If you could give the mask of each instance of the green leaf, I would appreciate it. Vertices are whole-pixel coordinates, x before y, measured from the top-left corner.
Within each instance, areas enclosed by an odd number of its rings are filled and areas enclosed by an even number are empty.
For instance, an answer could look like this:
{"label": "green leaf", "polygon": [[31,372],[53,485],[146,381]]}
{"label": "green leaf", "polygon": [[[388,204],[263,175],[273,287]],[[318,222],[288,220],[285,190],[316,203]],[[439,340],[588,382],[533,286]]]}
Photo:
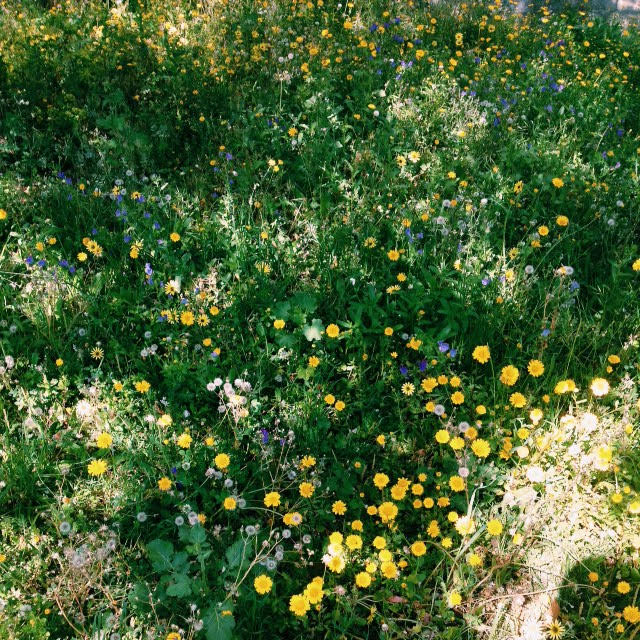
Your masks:
{"label": "green leaf", "polygon": [[160,572],[164,572],[171,571],[172,567],[171,561],[174,551],[172,543],[161,539],[156,539],[147,544],[147,551],[149,555],[149,559],[155,571]]}
{"label": "green leaf", "polygon": [[193,544],[203,544],[206,540],[206,533],[203,527],[198,525],[191,528],[189,534],[189,541]]}
{"label": "green leaf", "polygon": [[317,307],[317,302],[316,298],[311,294],[302,292],[294,295],[291,299],[292,305],[299,307],[303,312],[308,313],[313,313]]}
{"label": "green leaf", "polygon": [[171,581],[166,590],[167,595],[175,597],[188,597],[191,593],[191,581],[188,575],[181,573],[177,573],[172,576]]}
{"label": "green leaf", "polygon": [[140,582],[135,584],[128,594],[127,597],[132,608],[138,610],[146,610],[150,608],[149,601],[150,603],[150,590],[146,584]]}
{"label": "green leaf", "polygon": [[237,568],[241,564],[244,552],[245,546],[243,539],[239,539],[229,547],[226,551],[225,555],[230,569]]}
{"label": "green leaf", "polygon": [[278,333],[275,337],[275,342],[281,347],[289,348],[293,347],[296,343],[296,338],[293,334]]}
{"label": "green leaf", "polygon": [[305,336],[308,341],[320,340],[322,336],[322,332],[324,331],[324,326],[321,320],[313,318],[311,325],[305,325],[303,328],[303,332]]}
{"label": "green leaf", "polygon": [[[232,614],[232,610],[231,606],[218,605],[208,609],[203,618],[204,629],[207,640],[231,640],[232,636],[232,631],[235,626],[235,620]],[[230,612],[231,614],[223,615],[224,612]]]}

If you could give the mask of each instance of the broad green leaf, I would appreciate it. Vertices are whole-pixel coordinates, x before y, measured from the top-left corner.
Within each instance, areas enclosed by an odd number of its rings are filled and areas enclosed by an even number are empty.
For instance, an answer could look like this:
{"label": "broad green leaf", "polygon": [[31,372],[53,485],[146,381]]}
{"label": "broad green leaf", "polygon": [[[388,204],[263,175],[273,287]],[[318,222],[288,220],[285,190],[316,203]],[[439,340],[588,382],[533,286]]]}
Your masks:
{"label": "broad green leaf", "polygon": [[174,551],[172,543],[161,539],[156,539],[147,544],[147,551],[149,555],[149,559],[155,571],[160,572],[164,572],[171,571],[172,568],[171,561]]}

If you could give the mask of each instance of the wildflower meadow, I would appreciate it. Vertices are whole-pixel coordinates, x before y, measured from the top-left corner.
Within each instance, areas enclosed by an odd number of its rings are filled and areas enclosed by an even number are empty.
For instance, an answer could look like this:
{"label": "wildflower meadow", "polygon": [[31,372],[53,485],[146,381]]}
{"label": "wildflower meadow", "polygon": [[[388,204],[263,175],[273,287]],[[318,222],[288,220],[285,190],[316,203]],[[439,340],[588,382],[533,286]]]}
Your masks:
{"label": "wildflower meadow", "polygon": [[586,2],[345,0],[0,0],[0,640],[367,640],[412,638],[424,640],[640,639],[640,12],[602,13]]}

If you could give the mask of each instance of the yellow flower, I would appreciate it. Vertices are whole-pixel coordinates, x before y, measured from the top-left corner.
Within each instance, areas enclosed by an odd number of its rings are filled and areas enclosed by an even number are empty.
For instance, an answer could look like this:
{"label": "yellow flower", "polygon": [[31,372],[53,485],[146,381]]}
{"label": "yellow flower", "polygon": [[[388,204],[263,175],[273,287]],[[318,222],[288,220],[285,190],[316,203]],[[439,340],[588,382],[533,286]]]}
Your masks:
{"label": "yellow flower", "polygon": [[280,330],[284,328],[285,324],[285,321],[282,319],[276,319],[273,324],[273,325],[276,330]]}
{"label": "yellow flower", "polygon": [[307,586],[305,590],[303,595],[308,599],[310,604],[318,604],[322,599],[324,595],[323,586],[323,580],[320,576],[316,576]]}
{"label": "yellow flower", "polygon": [[190,448],[190,445],[192,441],[192,437],[187,433],[183,433],[178,437],[176,442],[177,444],[180,448],[186,449]]}
{"label": "yellow flower", "polygon": [[304,482],[299,485],[299,492],[301,496],[305,498],[309,498],[313,495],[315,488],[310,482]]}
{"label": "yellow flower", "polygon": [[387,251],[387,256],[390,261],[396,261],[399,259],[400,255],[398,251],[394,249]]}
{"label": "yellow flower", "polygon": [[408,382],[403,384],[401,388],[402,392],[405,396],[412,396],[415,390],[415,386],[411,383]]}
{"label": "yellow flower", "polygon": [[632,269],[637,272],[640,271],[640,258],[637,258],[632,264]]}
{"label": "yellow flower", "polygon": [[172,417],[168,414],[162,414],[159,419],[158,417],[157,423],[158,425],[164,427],[170,426],[173,422]]}
{"label": "yellow flower", "polygon": [[303,468],[309,468],[315,466],[316,462],[316,459],[312,456],[307,455],[302,458],[300,465]]}
{"label": "yellow flower", "polygon": [[543,237],[547,236],[549,232],[549,228],[547,226],[543,225],[542,224],[539,228],[538,226],[538,234],[542,237]]}
{"label": "yellow flower", "polygon": [[413,556],[420,557],[426,553],[426,546],[424,542],[420,541],[415,541],[411,546],[411,552]]}
{"label": "yellow flower", "polygon": [[556,218],[556,224],[561,227],[565,227],[568,226],[569,222],[569,218],[567,216],[561,215]]}
{"label": "yellow flower", "polygon": [[176,232],[172,232],[170,235],[170,240],[175,243],[176,243],[179,241],[180,241],[181,236]]}
{"label": "yellow flower", "polygon": [[454,591],[449,594],[448,599],[448,606],[450,607],[454,607],[460,605],[462,601],[462,597],[459,593]]}
{"label": "yellow flower", "polygon": [[308,366],[312,368],[316,368],[319,365],[320,361],[316,356],[310,356],[308,360]]}
{"label": "yellow flower", "polygon": [[140,393],[144,393],[148,392],[150,388],[150,384],[145,380],[141,380],[143,381],[136,382],[134,386],[135,386],[136,391]]}
{"label": "yellow flower", "polygon": [[345,543],[348,549],[351,551],[357,550],[362,548],[362,538],[358,535],[352,534],[347,536]]}
{"label": "yellow flower", "polygon": [[482,364],[486,364],[490,358],[490,348],[486,345],[481,345],[475,347],[472,353],[473,359]]}
{"label": "yellow flower", "polygon": [[296,512],[291,512],[283,515],[283,521],[285,525],[297,527],[302,523],[302,517],[300,513]]}
{"label": "yellow flower", "polygon": [[609,391],[609,384],[606,379],[600,378],[595,378],[591,383],[590,388],[594,396],[599,397],[605,396]]}
{"label": "yellow flower", "polygon": [[163,477],[158,480],[158,488],[162,491],[167,491],[171,488],[172,484],[171,480],[167,477]]}
{"label": "yellow flower", "polygon": [[630,592],[631,588],[628,582],[624,581],[620,581],[617,585],[617,591],[621,594],[626,594]]}
{"label": "yellow flower", "polygon": [[500,381],[507,386],[513,386],[516,382],[519,376],[519,371],[514,365],[508,365],[502,368],[500,377]]}
{"label": "yellow flower", "polygon": [[95,477],[100,476],[105,473],[107,469],[107,465],[105,461],[101,460],[93,460],[87,465],[88,474]]}
{"label": "yellow flower", "polygon": [[195,323],[195,318],[194,314],[190,311],[185,311],[180,314],[180,320],[183,325],[187,326],[191,326]]}
{"label": "yellow flower", "polygon": [[381,563],[381,571],[385,578],[392,579],[396,578],[398,574],[398,570],[394,562],[386,561]]}
{"label": "yellow flower", "polygon": [[551,182],[552,182],[553,186],[557,188],[560,188],[564,186],[564,183],[562,179],[555,177],[554,177]]}
{"label": "yellow flower", "polygon": [[324,398],[324,402],[329,405],[333,405],[335,402],[335,397],[331,394],[327,394]]}
{"label": "yellow flower", "polygon": [[7,218],[7,214],[6,210],[0,208],[0,220],[4,220]]}
{"label": "yellow flower", "polygon": [[289,604],[289,608],[295,615],[300,617],[304,616],[308,612],[310,608],[310,604],[308,600],[305,596],[301,595],[293,595],[290,599]]}
{"label": "yellow flower", "polygon": [[223,504],[224,508],[227,510],[235,510],[237,505],[236,501],[233,497],[229,496],[224,499]]}
{"label": "yellow flower", "polygon": [[381,536],[376,536],[372,542],[372,544],[376,549],[380,550],[385,548],[386,546],[386,540]]}
{"label": "yellow flower", "polygon": [[88,257],[87,253],[84,252],[80,252],[77,254],[77,258],[79,262],[83,262],[86,261]]}
{"label": "yellow flower", "polygon": [[459,391],[457,391],[452,394],[451,399],[452,403],[456,405],[459,405],[464,403],[465,398],[463,393]]}
{"label": "yellow flower", "polygon": [[220,453],[214,458],[214,462],[217,468],[221,470],[225,470],[230,464],[230,459],[228,455],[224,453]]}
{"label": "yellow flower", "polygon": [[435,440],[440,444],[446,444],[450,439],[450,435],[448,431],[444,429],[440,429],[435,435]]}
{"label": "yellow flower", "polygon": [[481,439],[477,439],[472,443],[471,447],[473,452],[477,457],[482,458],[486,458],[490,454],[491,450],[489,443],[485,440]]}
{"label": "yellow flower", "polygon": [[361,588],[366,588],[370,586],[372,579],[370,575],[366,572],[361,572],[356,575],[355,581],[357,586]]}
{"label": "yellow flower", "polygon": [[461,437],[457,436],[452,439],[449,443],[452,449],[456,450],[460,450],[464,448],[464,441]]}
{"label": "yellow flower", "polygon": [[640,609],[637,608],[639,607],[627,605],[623,610],[623,618],[628,622],[634,624],[640,621]]}
{"label": "yellow flower", "polygon": [[527,401],[525,396],[518,392],[511,394],[509,399],[512,406],[516,408],[521,408],[525,406]]}
{"label": "yellow flower", "polygon": [[376,487],[381,490],[389,483],[389,478],[386,474],[382,473],[376,473],[373,478],[373,482]]}
{"label": "yellow flower", "polygon": [[258,594],[263,595],[271,591],[272,585],[273,584],[271,578],[264,574],[259,574],[254,580],[254,589]]}
{"label": "yellow flower", "polygon": [[500,521],[494,519],[487,522],[487,532],[492,536],[497,536],[501,534],[503,530],[503,526]]}
{"label": "yellow flower", "polygon": [[530,375],[534,377],[538,377],[542,375],[545,369],[544,365],[541,361],[536,359],[532,359],[529,363],[527,368]]}
{"label": "yellow flower", "polygon": [[330,338],[337,338],[340,332],[339,327],[335,324],[329,324],[326,329],[326,335]]}
{"label": "yellow flower", "polygon": [[335,404],[334,406],[335,410],[339,412],[343,410],[346,406],[344,402],[340,400],[338,400]]}
{"label": "yellow flower", "polygon": [[59,367],[63,365],[64,363],[63,359],[59,358],[57,358],[55,362],[56,366]]}
{"label": "yellow flower", "polygon": [[468,516],[462,516],[456,520],[455,525],[456,530],[460,535],[464,536],[472,534],[475,530],[476,526],[474,520]]}
{"label": "yellow flower", "polygon": [[280,505],[280,494],[276,492],[268,492],[265,496],[263,501],[265,506],[270,507],[276,507]]}
{"label": "yellow flower", "polygon": [[109,448],[112,444],[113,440],[111,435],[105,432],[99,434],[96,440],[96,444],[98,448],[103,449]]}
{"label": "yellow flower", "polygon": [[347,509],[346,505],[343,501],[340,500],[336,501],[332,504],[332,512],[336,515],[343,515],[345,514]]}
{"label": "yellow flower", "polygon": [[385,523],[394,520],[398,512],[398,507],[394,503],[390,502],[383,502],[378,509],[378,513],[383,523]]}
{"label": "yellow flower", "polygon": [[463,478],[459,476],[452,476],[449,480],[449,486],[453,491],[458,492],[464,491],[465,485]]}

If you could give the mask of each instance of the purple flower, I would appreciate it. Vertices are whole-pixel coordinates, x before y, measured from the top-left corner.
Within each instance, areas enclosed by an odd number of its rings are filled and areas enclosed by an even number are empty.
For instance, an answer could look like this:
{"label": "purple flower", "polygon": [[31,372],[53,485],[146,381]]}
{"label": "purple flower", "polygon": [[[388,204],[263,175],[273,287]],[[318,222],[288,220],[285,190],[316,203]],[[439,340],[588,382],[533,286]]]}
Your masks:
{"label": "purple flower", "polygon": [[405,376],[408,374],[408,370],[407,366],[403,365],[401,366],[400,366],[399,370],[401,374],[401,375]]}
{"label": "purple flower", "polygon": [[543,337],[546,337],[550,335],[551,331],[550,330],[545,328],[541,333],[542,338]]}
{"label": "purple flower", "polygon": [[424,372],[425,371],[427,367],[427,364],[426,360],[421,360],[418,366],[420,372]]}
{"label": "purple flower", "polygon": [[146,263],[145,266],[145,274],[149,276],[150,276],[153,274],[153,270],[151,267],[150,263]]}
{"label": "purple flower", "polygon": [[267,444],[269,440],[269,432],[265,429],[261,429],[261,433],[262,435],[261,440],[263,444]]}
{"label": "purple flower", "polygon": [[448,343],[442,341],[438,341],[438,348],[441,353],[445,353],[449,351],[450,347]]}
{"label": "purple flower", "polygon": [[25,260],[26,264],[30,266],[31,265],[34,263],[34,260],[32,256],[28,256]]}

